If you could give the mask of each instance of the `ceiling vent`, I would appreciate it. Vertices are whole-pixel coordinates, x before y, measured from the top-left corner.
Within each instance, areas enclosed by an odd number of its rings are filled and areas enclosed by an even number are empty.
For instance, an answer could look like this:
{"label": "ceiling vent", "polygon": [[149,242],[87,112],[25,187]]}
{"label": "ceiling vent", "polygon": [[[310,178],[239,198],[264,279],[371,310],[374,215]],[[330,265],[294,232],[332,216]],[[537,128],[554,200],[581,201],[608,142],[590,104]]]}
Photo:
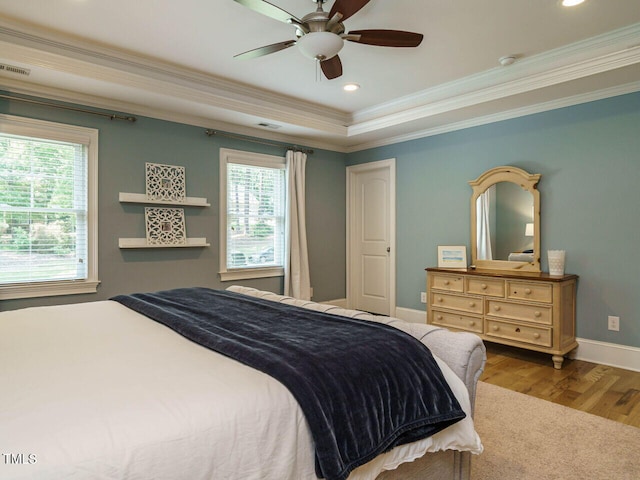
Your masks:
{"label": "ceiling vent", "polygon": [[258,126],[265,128],[272,129],[277,129],[281,128],[281,125],[266,123],[268,122],[262,122],[258,123]]}
{"label": "ceiling vent", "polygon": [[30,75],[30,70],[25,68],[15,66],[6,64],[0,64],[0,72],[9,72],[21,75],[28,76]]}

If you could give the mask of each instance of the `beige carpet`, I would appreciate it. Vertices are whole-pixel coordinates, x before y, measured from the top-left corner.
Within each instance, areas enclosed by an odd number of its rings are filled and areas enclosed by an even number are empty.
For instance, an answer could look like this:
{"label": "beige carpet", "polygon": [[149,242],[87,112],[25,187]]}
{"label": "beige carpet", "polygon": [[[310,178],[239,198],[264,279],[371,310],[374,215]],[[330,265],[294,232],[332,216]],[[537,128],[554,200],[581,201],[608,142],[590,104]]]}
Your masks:
{"label": "beige carpet", "polygon": [[613,480],[640,479],[640,429],[485,383],[480,381],[478,388],[475,419],[477,431],[482,439],[485,450],[481,455],[472,457],[472,480]]}

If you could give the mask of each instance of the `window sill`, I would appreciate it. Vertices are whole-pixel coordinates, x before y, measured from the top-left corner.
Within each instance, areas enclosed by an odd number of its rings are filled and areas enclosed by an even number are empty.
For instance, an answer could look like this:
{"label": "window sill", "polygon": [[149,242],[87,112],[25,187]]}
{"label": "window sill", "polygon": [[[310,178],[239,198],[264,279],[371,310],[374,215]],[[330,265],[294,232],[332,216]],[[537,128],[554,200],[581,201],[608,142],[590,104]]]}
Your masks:
{"label": "window sill", "polygon": [[221,281],[228,281],[248,279],[272,277],[280,276],[284,276],[284,269],[281,267],[273,267],[269,268],[248,268],[228,270],[219,272]]}
{"label": "window sill", "polygon": [[87,280],[85,281],[69,281],[49,282],[31,283],[13,284],[0,286],[0,300],[54,296],[95,293],[100,282],[96,280]]}

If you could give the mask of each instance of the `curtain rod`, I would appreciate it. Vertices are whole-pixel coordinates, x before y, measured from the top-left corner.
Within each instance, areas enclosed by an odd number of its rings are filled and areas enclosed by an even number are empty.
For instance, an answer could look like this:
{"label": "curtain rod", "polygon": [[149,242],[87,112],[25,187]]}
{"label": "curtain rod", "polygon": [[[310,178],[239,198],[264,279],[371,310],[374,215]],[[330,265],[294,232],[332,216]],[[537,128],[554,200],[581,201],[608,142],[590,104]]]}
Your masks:
{"label": "curtain rod", "polygon": [[305,149],[294,145],[292,146],[287,146],[282,144],[269,142],[258,140],[252,138],[234,134],[223,132],[216,131],[211,129],[206,129],[205,134],[209,136],[213,136],[218,135],[241,140],[269,146],[282,147],[296,151],[299,151],[308,154],[313,154],[315,150],[309,149]]}
{"label": "curtain rod", "polygon": [[67,110],[83,113],[106,117],[112,120],[125,120],[133,123],[138,119],[134,116],[124,116],[111,113],[105,113],[83,109],[62,105],[18,97],[0,94],[0,98],[18,101],[45,106]]}

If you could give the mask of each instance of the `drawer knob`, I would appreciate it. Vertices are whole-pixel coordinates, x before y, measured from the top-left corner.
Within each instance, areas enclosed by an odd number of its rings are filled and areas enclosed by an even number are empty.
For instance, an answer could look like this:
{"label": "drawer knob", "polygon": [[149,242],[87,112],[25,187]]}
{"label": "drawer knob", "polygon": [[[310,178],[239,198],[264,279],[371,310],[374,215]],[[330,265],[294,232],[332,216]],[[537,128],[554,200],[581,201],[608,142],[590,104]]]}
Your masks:
{"label": "drawer knob", "polygon": [[531,295],[531,290],[530,288],[526,288],[525,290],[525,294],[529,295],[530,293]]}
{"label": "drawer knob", "polygon": [[474,307],[476,306],[475,302],[471,301],[470,303],[469,301],[469,305],[470,307]]}
{"label": "drawer knob", "polygon": [[500,311],[501,307],[497,305],[495,307],[494,305],[494,310],[496,311]]}
{"label": "drawer knob", "polygon": [[485,283],[481,284],[481,289],[486,290],[487,288],[487,284],[483,284]]}
{"label": "drawer knob", "polygon": [[535,317],[537,318],[541,316],[541,312],[539,311],[535,311],[534,314]]}
{"label": "drawer knob", "polygon": [[540,334],[538,333],[534,333],[534,335],[533,335],[535,339],[539,339],[540,338]]}
{"label": "drawer knob", "polygon": [[519,327],[518,326],[515,330],[516,333],[520,333],[521,331]]}
{"label": "drawer knob", "polygon": [[437,300],[439,302],[443,302],[443,297],[438,297]]}
{"label": "drawer knob", "polygon": [[443,319],[442,315],[437,315],[437,320],[441,320]]}
{"label": "drawer knob", "polygon": [[495,325],[492,327],[493,331],[497,331],[499,330],[499,326]]}
{"label": "drawer knob", "polygon": [[449,285],[450,283],[450,281],[449,280],[445,280],[444,283],[444,285]]}
{"label": "drawer knob", "polygon": [[469,324],[471,327],[475,326],[476,322],[474,321],[470,321]]}

